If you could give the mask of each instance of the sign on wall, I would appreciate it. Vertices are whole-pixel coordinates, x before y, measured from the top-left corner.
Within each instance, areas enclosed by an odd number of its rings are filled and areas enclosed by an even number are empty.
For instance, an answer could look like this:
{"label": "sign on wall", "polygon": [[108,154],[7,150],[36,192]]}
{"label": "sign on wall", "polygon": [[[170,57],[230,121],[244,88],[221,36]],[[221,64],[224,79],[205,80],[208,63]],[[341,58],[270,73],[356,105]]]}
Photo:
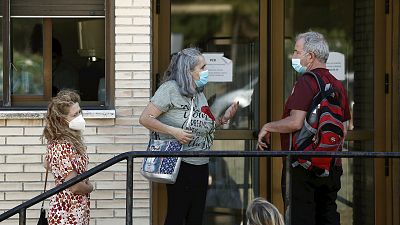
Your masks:
{"label": "sign on wall", "polygon": [[208,69],[209,73],[208,81],[211,82],[232,82],[233,77],[232,75],[233,65],[232,60],[229,59],[225,57],[223,53],[203,53],[203,55],[206,61],[207,66],[205,67]]}
{"label": "sign on wall", "polygon": [[341,80],[345,80],[345,58],[344,54],[337,52],[330,52],[329,57],[326,64],[327,68],[330,72],[331,74],[335,76],[336,79]]}

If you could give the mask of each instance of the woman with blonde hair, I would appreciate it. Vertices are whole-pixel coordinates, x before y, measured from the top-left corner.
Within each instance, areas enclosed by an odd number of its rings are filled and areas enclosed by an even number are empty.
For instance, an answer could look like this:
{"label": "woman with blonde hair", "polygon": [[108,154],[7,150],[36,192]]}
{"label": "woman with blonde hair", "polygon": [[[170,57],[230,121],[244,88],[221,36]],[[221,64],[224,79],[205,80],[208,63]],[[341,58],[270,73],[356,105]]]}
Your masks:
{"label": "woman with blonde hair", "polygon": [[247,208],[246,212],[246,216],[248,220],[247,225],[284,225],[283,219],[277,208],[272,204],[262,198],[256,198],[251,202]]}
{"label": "woman with blonde hair", "polygon": [[[82,136],[82,132],[85,128],[85,121],[82,116],[79,104],[80,100],[80,96],[75,92],[71,90],[61,90],[51,101],[48,106],[48,110],[45,119],[46,124],[44,129],[42,138],[46,139],[47,143],[47,150],[45,158],[45,163],[47,168],[54,176],[56,186],[86,171],[88,164],[88,158]],[[48,222],[50,225],[63,224],[71,224],[88,225],[90,217],[90,206],[89,195],[93,190],[93,185],[87,180],[86,180],[72,186],[56,195],[53,195],[50,201],[50,205],[48,217]]]}

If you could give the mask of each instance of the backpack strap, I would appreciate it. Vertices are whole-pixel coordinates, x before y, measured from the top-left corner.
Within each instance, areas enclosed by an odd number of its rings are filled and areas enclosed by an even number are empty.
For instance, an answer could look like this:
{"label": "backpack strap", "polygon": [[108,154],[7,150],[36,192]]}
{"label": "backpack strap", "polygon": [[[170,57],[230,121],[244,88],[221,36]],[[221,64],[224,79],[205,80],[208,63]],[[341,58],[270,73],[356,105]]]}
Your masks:
{"label": "backpack strap", "polygon": [[303,74],[304,75],[308,75],[313,77],[317,82],[319,88],[319,92],[314,96],[312,103],[310,106],[308,111],[307,112],[307,118],[309,117],[312,111],[312,110],[316,108],[318,104],[320,104],[323,99],[335,92],[331,84],[328,84],[329,86],[328,90],[326,90],[326,84],[321,77],[313,72],[309,71],[308,71]]}
{"label": "backpack strap", "polygon": [[318,86],[319,86],[320,92],[324,90],[326,90],[321,88],[325,88],[325,84],[326,85],[322,78],[318,75],[313,72],[309,71],[306,72],[302,75],[308,75],[314,77],[317,82]]}

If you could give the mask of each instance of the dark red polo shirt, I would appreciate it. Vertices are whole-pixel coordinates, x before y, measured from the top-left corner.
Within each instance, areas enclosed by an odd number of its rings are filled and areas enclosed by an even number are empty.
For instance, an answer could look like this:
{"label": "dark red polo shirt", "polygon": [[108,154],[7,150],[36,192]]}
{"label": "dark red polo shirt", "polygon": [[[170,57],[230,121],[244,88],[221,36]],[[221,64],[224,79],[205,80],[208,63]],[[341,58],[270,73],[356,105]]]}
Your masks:
{"label": "dark red polo shirt", "polygon": [[[282,118],[285,118],[289,116],[291,110],[298,110],[307,111],[311,105],[313,97],[319,92],[318,82],[312,76],[306,75],[302,75],[295,84],[290,95],[285,104],[284,112]],[[326,84],[330,83],[334,88],[334,89],[338,91],[341,96],[341,106],[343,110],[344,116],[343,123],[351,118],[348,100],[346,91],[341,82],[336,79],[333,75],[331,75],[328,69],[318,68],[311,71],[313,72],[321,77]],[[282,150],[289,150],[290,144],[289,146],[290,133],[284,134],[283,132],[281,135],[281,144]]]}

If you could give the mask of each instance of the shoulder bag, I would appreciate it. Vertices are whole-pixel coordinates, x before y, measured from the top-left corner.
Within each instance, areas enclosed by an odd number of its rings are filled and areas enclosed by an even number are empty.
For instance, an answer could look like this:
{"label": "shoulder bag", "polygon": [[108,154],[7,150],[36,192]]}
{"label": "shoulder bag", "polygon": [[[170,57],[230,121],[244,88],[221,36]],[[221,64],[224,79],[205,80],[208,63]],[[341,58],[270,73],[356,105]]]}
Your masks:
{"label": "shoulder bag", "polygon": [[[162,183],[166,183],[171,184],[175,183],[176,179],[178,175],[181,162],[181,157],[145,157],[143,160],[141,170],[141,174],[150,181]],[[173,152],[182,151],[183,146],[177,139],[160,140],[156,132],[150,139],[147,149],[147,151],[152,151]],[[185,128],[189,127],[192,118],[193,112],[193,97],[191,100],[191,107],[189,117],[187,122]]]}

